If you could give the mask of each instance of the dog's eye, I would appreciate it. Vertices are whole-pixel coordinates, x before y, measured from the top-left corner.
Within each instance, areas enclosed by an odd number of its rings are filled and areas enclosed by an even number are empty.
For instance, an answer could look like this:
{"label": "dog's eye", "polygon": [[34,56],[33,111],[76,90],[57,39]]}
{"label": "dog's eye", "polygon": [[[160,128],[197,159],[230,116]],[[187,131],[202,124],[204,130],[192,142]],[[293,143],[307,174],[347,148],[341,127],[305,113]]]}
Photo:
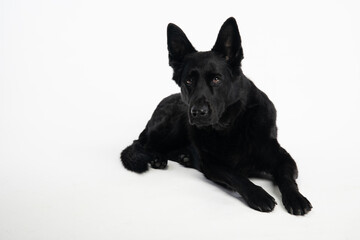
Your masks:
{"label": "dog's eye", "polygon": [[212,81],[212,85],[219,85],[221,83],[221,79],[218,77],[214,77]]}
{"label": "dog's eye", "polygon": [[185,84],[189,86],[192,85],[193,81],[190,77],[189,79],[187,79],[185,83],[187,83]]}

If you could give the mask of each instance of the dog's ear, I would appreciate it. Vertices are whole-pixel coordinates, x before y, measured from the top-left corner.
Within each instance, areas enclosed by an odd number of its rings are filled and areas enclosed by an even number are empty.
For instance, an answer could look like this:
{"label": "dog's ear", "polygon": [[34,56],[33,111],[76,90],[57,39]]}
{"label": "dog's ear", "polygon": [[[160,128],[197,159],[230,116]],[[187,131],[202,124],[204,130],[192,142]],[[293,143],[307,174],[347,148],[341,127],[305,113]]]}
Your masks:
{"label": "dog's ear", "polygon": [[233,17],[231,17],[225,21],[220,30],[215,44],[211,51],[216,52],[223,56],[230,65],[234,66],[240,66],[243,58],[243,50],[241,44],[241,39],[236,21]]}
{"label": "dog's ear", "polygon": [[196,52],[195,48],[192,45],[184,33],[179,27],[174,24],[170,23],[167,28],[167,40],[169,56],[169,65],[174,68],[174,71],[180,65],[183,59],[187,54],[191,53]]}

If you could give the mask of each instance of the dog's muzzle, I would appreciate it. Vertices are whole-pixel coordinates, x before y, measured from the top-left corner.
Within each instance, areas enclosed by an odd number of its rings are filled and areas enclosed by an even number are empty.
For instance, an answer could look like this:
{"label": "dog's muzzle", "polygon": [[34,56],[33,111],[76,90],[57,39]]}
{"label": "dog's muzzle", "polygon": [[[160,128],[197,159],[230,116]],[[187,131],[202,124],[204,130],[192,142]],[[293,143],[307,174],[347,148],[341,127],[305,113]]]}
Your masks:
{"label": "dog's muzzle", "polygon": [[205,104],[195,105],[191,106],[189,110],[189,118],[190,124],[198,126],[204,126],[212,124],[210,122],[211,110],[208,104],[207,103],[203,103]]}

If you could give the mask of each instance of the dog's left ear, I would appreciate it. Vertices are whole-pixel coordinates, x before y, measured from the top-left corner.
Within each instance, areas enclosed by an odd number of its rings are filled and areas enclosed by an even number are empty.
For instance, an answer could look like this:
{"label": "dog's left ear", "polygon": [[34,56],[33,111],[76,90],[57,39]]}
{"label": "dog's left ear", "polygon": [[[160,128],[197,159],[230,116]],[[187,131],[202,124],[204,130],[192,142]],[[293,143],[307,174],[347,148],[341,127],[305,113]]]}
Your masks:
{"label": "dog's left ear", "polygon": [[236,21],[233,17],[231,17],[225,21],[220,30],[215,44],[211,51],[216,52],[223,56],[230,65],[235,67],[237,66],[241,66],[241,61],[243,58],[243,50],[241,44],[241,39]]}

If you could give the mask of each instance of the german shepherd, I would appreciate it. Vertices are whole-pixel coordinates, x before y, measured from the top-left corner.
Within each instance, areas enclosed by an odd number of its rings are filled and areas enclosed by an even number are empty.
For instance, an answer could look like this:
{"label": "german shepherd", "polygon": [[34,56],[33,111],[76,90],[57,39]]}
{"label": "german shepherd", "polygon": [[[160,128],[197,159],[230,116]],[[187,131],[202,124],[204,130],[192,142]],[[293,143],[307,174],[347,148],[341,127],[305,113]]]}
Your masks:
{"label": "german shepherd", "polygon": [[121,152],[122,163],[126,169],[139,173],[145,172],[150,164],[152,168],[163,169],[167,167],[167,160],[173,160],[187,167],[195,168],[202,172],[206,178],[231,190],[238,192],[249,206],[257,211],[268,212],[273,210],[276,204],[275,200],[263,189],[250,181],[248,177],[259,176],[269,176],[278,186],[281,192],[283,204],[289,213],[296,215],[304,215],[312,209],[312,205],[299,191],[295,180],[298,173],[296,163],[287,151],[281,147],[277,140],[276,109],[265,93],[258,89],[243,73],[241,67],[243,52],[238,27],[235,18],[230,18],[222,25],[214,46],[211,51],[203,52],[196,51],[182,30],[174,24],[170,23],[167,28],[167,40],[169,56],[169,64],[173,70],[173,79],[180,88],[182,93],[169,96],[160,102],[139,138]]}

